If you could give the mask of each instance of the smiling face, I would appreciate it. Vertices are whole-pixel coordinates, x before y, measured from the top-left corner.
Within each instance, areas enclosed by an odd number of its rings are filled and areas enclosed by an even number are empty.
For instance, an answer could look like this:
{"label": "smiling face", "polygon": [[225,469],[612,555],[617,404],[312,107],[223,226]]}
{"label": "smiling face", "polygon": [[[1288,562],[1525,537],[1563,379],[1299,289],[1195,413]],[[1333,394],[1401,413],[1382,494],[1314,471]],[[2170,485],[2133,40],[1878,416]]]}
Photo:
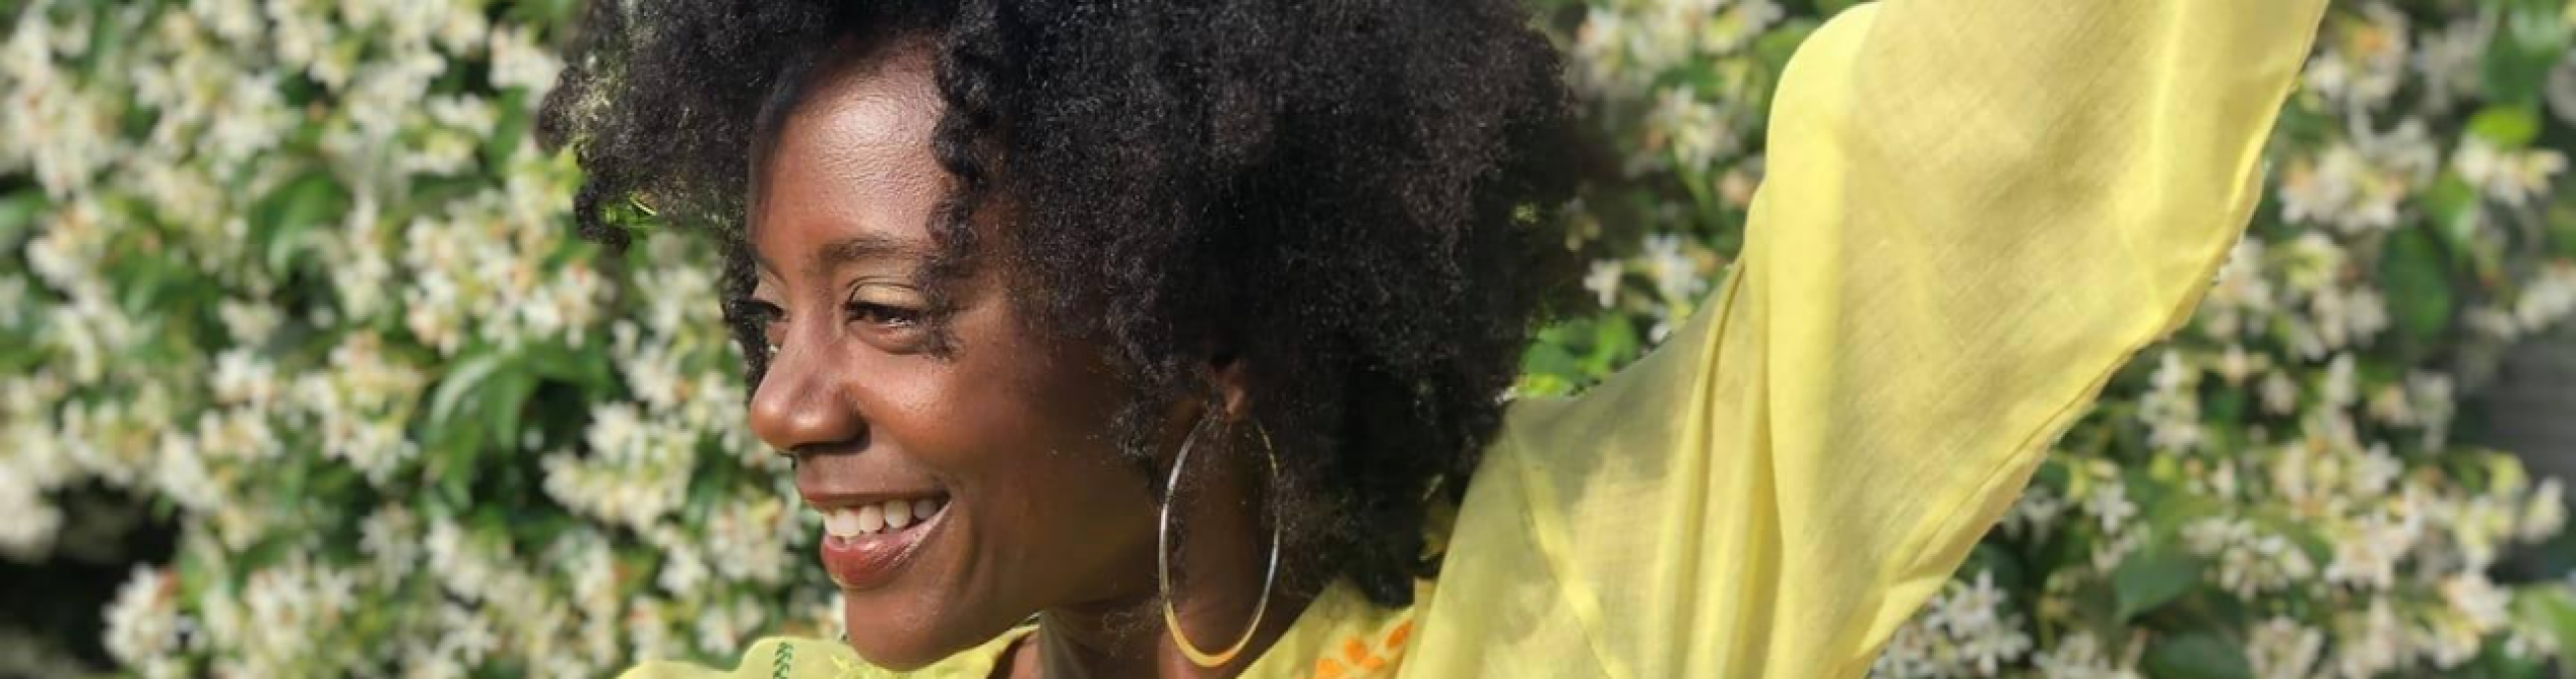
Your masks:
{"label": "smiling face", "polygon": [[949,344],[939,347],[927,317],[921,269],[936,249],[927,227],[952,183],[931,152],[931,132],[941,112],[926,42],[898,39],[826,67],[782,124],[760,168],[749,224],[759,279],[752,299],[776,351],[750,405],[750,428],[768,445],[797,457],[796,484],[807,503],[828,516],[821,561],[844,591],[849,642],[874,664],[915,668],[988,639],[1043,609],[1152,595],[1153,507],[1145,476],[1117,454],[1110,419],[1123,396],[1099,349],[1032,333],[995,266],[942,284],[954,307],[944,326]]}

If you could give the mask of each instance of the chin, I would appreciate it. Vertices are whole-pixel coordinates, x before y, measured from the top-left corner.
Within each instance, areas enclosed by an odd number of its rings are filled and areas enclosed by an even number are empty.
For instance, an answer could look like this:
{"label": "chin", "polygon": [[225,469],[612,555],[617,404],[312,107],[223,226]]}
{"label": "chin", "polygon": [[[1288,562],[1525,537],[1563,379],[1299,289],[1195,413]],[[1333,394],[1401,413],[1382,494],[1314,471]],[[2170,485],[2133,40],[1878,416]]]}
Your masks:
{"label": "chin", "polygon": [[928,666],[988,641],[1007,629],[1007,625],[997,629],[983,630],[980,625],[970,626],[941,613],[954,613],[926,607],[872,605],[862,600],[867,594],[849,593],[843,612],[848,645],[871,665],[894,671],[912,671]]}

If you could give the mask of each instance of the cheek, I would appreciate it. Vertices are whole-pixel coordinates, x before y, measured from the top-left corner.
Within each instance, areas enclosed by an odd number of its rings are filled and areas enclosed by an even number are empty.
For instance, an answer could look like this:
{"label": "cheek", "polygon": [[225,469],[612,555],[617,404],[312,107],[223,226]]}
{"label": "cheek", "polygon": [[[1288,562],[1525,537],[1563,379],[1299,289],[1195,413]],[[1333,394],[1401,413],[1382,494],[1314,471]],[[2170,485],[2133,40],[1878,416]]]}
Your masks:
{"label": "cheek", "polygon": [[1144,476],[1120,455],[1110,425],[1117,399],[1103,381],[1052,366],[1027,362],[996,370],[973,364],[960,365],[936,410],[954,422],[945,428],[947,450],[958,452],[959,471],[972,475],[959,481],[1001,494],[993,499],[1035,518],[1061,514],[1077,515],[1146,501]]}
{"label": "cheek", "polygon": [[1119,455],[1110,422],[1120,398],[1111,380],[1070,361],[1046,359],[1043,350],[1016,341],[975,341],[978,328],[960,325],[960,351],[950,360],[880,357],[904,366],[883,365],[878,375],[875,426],[952,490],[984,551],[1011,563],[1047,563],[1063,566],[1105,564],[1128,557],[1117,552],[1151,541],[1153,505],[1142,468]]}

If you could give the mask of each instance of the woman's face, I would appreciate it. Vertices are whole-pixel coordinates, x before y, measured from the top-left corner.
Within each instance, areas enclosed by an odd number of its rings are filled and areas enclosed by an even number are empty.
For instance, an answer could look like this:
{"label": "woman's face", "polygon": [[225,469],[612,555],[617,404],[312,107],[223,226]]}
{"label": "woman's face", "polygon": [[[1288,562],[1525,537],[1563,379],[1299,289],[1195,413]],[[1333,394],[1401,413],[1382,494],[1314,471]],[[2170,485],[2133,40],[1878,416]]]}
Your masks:
{"label": "woman's face", "polygon": [[762,166],[752,210],[750,240],[759,265],[754,299],[771,315],[766,335],[777,351],[749,407],[751,429],[766,443],[799,459],[795,482],[806,503],[828,517],[821,560],[845,594],[849,642],[872,662],[898,668],[917,667],[983,641],[1043,609],[1151,595],[1153,506],[1144,475],[1116,455],[1108,420],[1122,396],[1096,349],[1032,334],[992,265],[949,285],[956,312],[947,319],[948,350],[935,353],[918,272],[935,248],[926,227],[951,182],[930,151],[931,131],[941,112],[925,42],[898,41],[822,74],[783,125]]}

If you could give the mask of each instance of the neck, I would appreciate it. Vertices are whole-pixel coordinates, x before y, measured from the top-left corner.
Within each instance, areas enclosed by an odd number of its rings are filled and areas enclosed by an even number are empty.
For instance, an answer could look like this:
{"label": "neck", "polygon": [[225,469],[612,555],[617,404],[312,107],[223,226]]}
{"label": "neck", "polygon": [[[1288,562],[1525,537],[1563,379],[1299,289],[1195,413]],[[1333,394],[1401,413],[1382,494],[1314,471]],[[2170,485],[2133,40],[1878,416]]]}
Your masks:
{"label": "neck", "polygon": [[[1038,631],[1016,649],[1007,676],[1017,679],[1087,679],[1093,677],[1154,677],[1160,679],[1234,678],[1280,639],[1321,588],[1293,585],[1283,574],[1270,583],[1271,528],[1259,520],[1257,496],[1237,465],[1210,465],[1207,482],[1176,493],[1174,524],[1179,531],[1173,549],[1170,607],[1191,644],[1204,653],[1219,653],[1244,638],[1260,608],[1258,623],[1240,652],[1215,667],[1201,667],[1184,653],[1165,623],[1163,596],[1150,554],[1141,563],[1125,595],[1042,612]],[[1270,600],[1262,606],[1265,588]]]}

